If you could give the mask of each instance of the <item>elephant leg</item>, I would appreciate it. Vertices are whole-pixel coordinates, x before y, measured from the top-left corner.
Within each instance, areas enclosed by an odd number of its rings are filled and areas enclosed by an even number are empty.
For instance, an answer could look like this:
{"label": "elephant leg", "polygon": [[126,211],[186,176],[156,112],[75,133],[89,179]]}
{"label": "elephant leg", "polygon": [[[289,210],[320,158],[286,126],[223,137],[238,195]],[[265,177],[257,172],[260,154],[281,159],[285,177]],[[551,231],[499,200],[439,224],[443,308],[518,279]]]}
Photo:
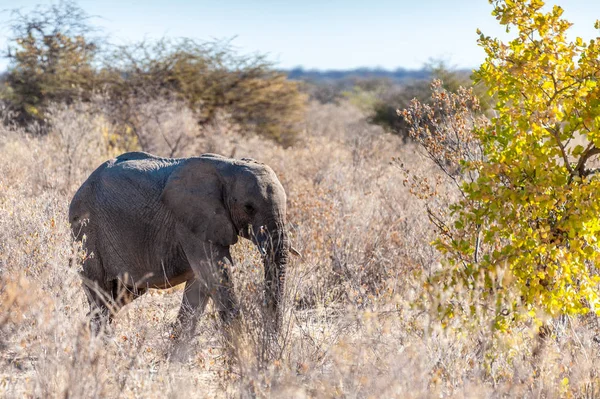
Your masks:
{"label": "elephant leg", "polygon": [[213,299],[218,309],[220,318],[223,322],[228,323],[237,317],[239,310],[233,287],[231,276],[231,269],[233,265],[233,261],[228,248],[220,259],[216,263],[218,281],[216,289],[214,292]]}
{"label": "elephant leg", "polygon": [[221,254],[220,259],[213,263],[213,268],[217,269],[218,282],[216,284],[216,289],[212,290],[213,294],[212,298],[217,309],[221,320],[224,325],[223,334],[223,342],[232,360],[238,357],[239,343],[239,339],[241,327],[241,321],[238,303],[234,291],[233,282],[231,278],[231,270],[233,266],[233,262],[228,247]]}
{"label": "elephant leg", "polygon": [[86,282],[84,285],[84,290],[87,297],[90,309],[86,316],[88,318],[91,332],[94,336],[98,335],[102,329],[112,321],[112,313],[109,304],[109,300],[107,292],[108,287],[98,284],[98,282]]}
{"label": "elephant leg", "polygon": [[209,298],[209,294],[204,285],[195,278],[187,281],[185,286],[181,305],[178,313],[177,320],[173,327],[171,335],[172,339],[174,340],[172,350],[170,354],[171,358],[176,361],[184,360],[188,356],[190,347],[190,341],[193,336],[196,327],[197,321],[203,312]]}
{"label": "elephant leg", "polygon": [[207,243],[199,243],[192,236],[181,234],[182,243],[186,256],[195,276],[203,290],[210,296],[219,312],[222,320],[229,321],[237,311],[237,304],[230,275],[230,270],[233,264],[230,252],[229,247]]}
{"label": "elephant leg", "polygon": [[209,294],[205,286],[199,282],[196,278],[187,281],[184,290],[182,301],[177,318],[175,330],[173,335],[176,337],[182,336],[188,336],[192,334],[196,326],[198,318],[201,316],[206,306],[209,296]]}
{"label": "elephant leg", "polygon": [[105,279],[105,273],[98,255],[91,255],[86,258],[83,265],[83,270],[81,274],[83,282],[83,287],[87,297],[90,309],[87,316],[90,322],[90,328],[93,336],[98,334],[106,324],[109,324],[112,318],[111,305],[111,288]]}

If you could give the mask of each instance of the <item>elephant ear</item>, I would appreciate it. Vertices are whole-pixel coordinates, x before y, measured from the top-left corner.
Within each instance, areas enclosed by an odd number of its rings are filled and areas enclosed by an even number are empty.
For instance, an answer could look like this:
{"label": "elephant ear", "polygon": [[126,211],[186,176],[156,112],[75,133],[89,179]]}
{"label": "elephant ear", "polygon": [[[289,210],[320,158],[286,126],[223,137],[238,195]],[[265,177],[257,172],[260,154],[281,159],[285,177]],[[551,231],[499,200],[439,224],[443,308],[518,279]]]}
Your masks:
{"label": "elephant ear", "polygon": [[224,202],[224,185],[215,167],[208,161],[200,159],[190,159],[181,164],[171,175],[168,179],[161,195],[161,201],[173,214],[175,218],[187,227],[198,239],[224,246],[234,245],[237,241],[237,234]]}

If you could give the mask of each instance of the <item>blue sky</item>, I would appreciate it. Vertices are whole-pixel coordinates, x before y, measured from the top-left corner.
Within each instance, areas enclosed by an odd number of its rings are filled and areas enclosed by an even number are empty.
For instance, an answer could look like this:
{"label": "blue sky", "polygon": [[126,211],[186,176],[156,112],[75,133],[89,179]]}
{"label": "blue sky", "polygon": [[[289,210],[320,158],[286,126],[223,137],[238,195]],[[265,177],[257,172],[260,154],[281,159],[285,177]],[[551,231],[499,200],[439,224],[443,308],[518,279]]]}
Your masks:
{"label": "blue sky", "polygon": [[[419,68],[431,58],[441,58],[458,67],[475,69],[483,60],[483,52],[476,44],[476,28],[491,36],[503,36],[503,30],[490,14],[492,9],[487,0],[454,0],[388,1],[324,0],[286,1],[264,0],[259,1],[223,0],[204,1],[164,0],[81,0],[77,3],[90,14],[97,16],[92,23],[101,27],[113,43],[130,43],[146,38],[170,37],[191,37],[201,40],[235,38],[232,43],[243,53],[265,53],[282,68],[302,67],[325,69],[345,69],[358,67]],[[593,27],[594,20],[600,19],[600,0],[554,0],[546,3],[562,5],[566,18],[575,23],[572,35],[589,39],[600,35]],[[42,0],[0,0],[0,10],[19,7],[26,11],[36,4],[47,4],[51,2]],[[0,47],[5,48],[8,31],[0,29]],[[5,68],[6,62],[1,60],[0,67]],[[4,21],[9,17],[5,12]]]}

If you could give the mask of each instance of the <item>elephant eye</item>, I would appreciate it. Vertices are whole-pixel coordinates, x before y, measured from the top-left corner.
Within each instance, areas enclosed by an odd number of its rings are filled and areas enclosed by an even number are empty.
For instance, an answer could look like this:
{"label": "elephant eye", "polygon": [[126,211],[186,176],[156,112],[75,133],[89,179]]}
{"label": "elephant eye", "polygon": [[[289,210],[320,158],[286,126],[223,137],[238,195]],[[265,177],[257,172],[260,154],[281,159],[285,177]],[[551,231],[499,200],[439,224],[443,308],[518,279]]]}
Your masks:
{"label": "elephant eye", "polygon": [[254,214],[255,212],[255,208],[251,205],[253,204],[248,203],[244,205],[244,209],[246,213],[250,214]]}

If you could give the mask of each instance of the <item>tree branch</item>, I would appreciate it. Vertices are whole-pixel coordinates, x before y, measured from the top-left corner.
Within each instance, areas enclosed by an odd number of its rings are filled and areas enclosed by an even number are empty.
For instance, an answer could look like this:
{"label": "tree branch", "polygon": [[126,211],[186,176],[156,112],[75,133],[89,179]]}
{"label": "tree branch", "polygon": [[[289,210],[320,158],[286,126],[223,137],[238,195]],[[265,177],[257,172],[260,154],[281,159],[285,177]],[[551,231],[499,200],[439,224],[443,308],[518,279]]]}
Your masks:
{"label": "tree branch", "polygon": [[553,136],[556,140],[559,147],[561,151],[562,157],[564,161],[565,165],[565,166],[573,178],[574,172],[574,171],[570,164],[565,148],[561,140],[559,135],[558,124],[553,127],[555,128],[549,127],[546,128]]}
{"label": "tree branch", "polygon": [[591,171],[586,171],[585,166],[588,159],[595,155],[600,154],[600,149],[594,146],[593,143],[590,143],[580,158],[577,165],[577,174],[580,176],[587,176],[594,173]]}

